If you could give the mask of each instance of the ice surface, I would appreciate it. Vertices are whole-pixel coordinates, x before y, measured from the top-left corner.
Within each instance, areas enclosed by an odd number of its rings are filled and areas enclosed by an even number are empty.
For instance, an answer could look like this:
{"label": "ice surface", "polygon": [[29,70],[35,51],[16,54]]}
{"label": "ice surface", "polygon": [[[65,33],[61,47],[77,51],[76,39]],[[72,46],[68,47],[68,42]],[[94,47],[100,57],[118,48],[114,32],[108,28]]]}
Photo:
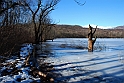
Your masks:
{"label": "ice surface", "polygon": [[55,78],[57,83],[58,82],[77,83],[124,83],[124,39],[97,39],[95,46],[97,46],[98,48],[98,44],[99,42],[99,48],[104,47],[104,49],[100,50],[96,49],[94,52],[88,53],[86,49],[82,49],[70,48],[66,47],[67,45],[64,48],[60,46],[62,45],[69,44],[73,43],[73,45],[81,45],[80,42],[86,42],[87,39],[83,39],[73,38],[68,39],[64,38],[66,39],[57,39],[52,42],[48,41],[47,43],[51,44],[53,49],[54,57],[53,56],[46,59],[46,62],[51,62],[55,69],[53,72],[61,75]]}

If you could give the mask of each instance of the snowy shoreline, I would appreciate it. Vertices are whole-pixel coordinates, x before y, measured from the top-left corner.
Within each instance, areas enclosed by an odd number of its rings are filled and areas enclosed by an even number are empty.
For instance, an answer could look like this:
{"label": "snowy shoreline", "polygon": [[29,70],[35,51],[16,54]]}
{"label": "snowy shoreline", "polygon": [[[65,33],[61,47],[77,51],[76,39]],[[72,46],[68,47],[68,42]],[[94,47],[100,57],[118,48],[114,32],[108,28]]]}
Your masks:
{"label": "snowy shoreline", "polygon": [[[117,41],[121,43],[114,44],[116,43],[112,40],[113,42],[109,44],[110,43],[106,40],[105,40],[108,44],[106,45],[109,45],[106,49],[105,51],[95,51],[92,53],[87,52],[87,49],[82,48],[78,48],[75,46],[84,45],[85,41],[86,40],[74,39],[57,39],[53,41],[55,42],[49,42],[51,41],[45,42],[43,43],[43,47],[42,49],[44,53],[45,54],[41,53],[41,49],[36,50],[39,52],[38,62],[41,64],[42,64],[41,60],[45,60],[44,63],[52,65],[54,68],[49,72],[54,79],[54,83],[124,83],[124,51],[123,53],[124,47],[123,42],[122,42],[119,40]],[[25,57],[27,57],[28,53],[28,52],[32,52],[33,47],[31,44],[27,44],[23,46],[20,51],[20,59],[18,56],[14,56],[10,59],[7,60],[1,64],[0,65],[0,83],[13,83],[13,82],[17,83],[21,82],[22,83],[27,83],[25,82],[31,83],[35,82],[36,83],[40,83],[41,81],[41,79],[37,76],[35,77],[30,74],[30,69],[27,65],[27,67],[24,67]],[[14,73],[8,74],[13,71],[14,71]],[[15,73],[15,70],[19,70],[20,71],[16,71]],[[3,73],[4,71],[8,73]],[[41,69],[44,70],[44,68]]]}
{"label": "snowy shoreline", "polygon": [[27,65],[27,67],[24,66],[26,56],[27,57],[30,51],[31,54],[33,47],[33,45],[31,44],[24,44],[20,50],[20,54],[19,56],[17,55],[18,56],[13,56],[7,60],[5,62],[1,63],[0,70],[0,83],[15,83],[13,82],[17,83],[19,82],[23,83],[27,83],[25,82],[30,83],[35,81],[38,82],[40,81],[40,78],[35,78],[31,75],[30,74],[30,69]]}

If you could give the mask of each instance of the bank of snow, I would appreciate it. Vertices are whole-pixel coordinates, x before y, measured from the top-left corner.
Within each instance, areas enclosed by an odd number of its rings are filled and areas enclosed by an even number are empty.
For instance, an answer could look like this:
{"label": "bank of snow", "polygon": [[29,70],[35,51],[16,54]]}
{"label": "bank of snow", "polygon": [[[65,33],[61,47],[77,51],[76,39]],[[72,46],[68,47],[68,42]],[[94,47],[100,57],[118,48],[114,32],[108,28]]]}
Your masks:
{"label": "bank of snow", "polygon": [[31,54],[33,48],[32,44],[26,44],[22,45],[22,47],[20,51],[20,55],[18,56],[19,55],[15,56],[11,56],[13,57],[7,59],[5,62],[1,63],[0,70],[0,83],[19,83],[17,82],[26,83],[30,83],[36,81],[34,82],[39,82],[40,80],[40,78],[35,78],[31,75],[30,74],[30,69],[29,67],[25,67],[24,65],[25,61],[25,59],[28,55],[30,51]]}

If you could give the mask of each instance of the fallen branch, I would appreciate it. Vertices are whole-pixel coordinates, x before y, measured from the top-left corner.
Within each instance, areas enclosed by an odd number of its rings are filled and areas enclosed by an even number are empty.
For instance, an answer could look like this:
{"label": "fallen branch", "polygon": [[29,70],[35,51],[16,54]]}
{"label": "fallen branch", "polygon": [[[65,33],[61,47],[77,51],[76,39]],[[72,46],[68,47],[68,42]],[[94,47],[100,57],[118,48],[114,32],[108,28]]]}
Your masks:
{"label": "fallen branch", "polygon": [[32,67],[31,70],[34,76],[37,76],[38,75],[41,79],[42,80],[45,82],[50,82],[48,83],[53,82],[54,82],[54,79],[52,78],[47,74],[45,74],[37,69],[36,67]]}
{"label": "fallen branch", "polygon": [[[30,52],[25,61],[25,66],[30,66],[32,75],[35,76],[37,76],[38,75],[41,79],[43,82],[50,82],[48,83],[54,82],[54,79],[49,76],[49,75],[42,72],[38,69],[38,65],[39,65],[37,61],[36,52],[36,47],[35,45],[32,53],[31,55]],[[33,64],[28,64],[31,63]],[[44,65],[45,65],[45,64],[44,63]]]}

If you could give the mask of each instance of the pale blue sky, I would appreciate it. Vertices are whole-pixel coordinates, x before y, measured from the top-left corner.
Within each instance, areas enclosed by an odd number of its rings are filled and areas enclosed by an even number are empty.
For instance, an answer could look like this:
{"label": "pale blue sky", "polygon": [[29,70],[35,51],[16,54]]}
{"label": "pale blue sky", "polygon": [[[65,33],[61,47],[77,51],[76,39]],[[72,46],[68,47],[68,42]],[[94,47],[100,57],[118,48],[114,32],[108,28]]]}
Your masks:
{"label": "pale blue sky", "polygon": [[88,24],[95,25],[96,25],[107,28],[109,27],[113,27],[117,26],[124,25],[124,0],[76,0],[79,1],[82,3],[86,1],[85,5],[83,6],[76,5],[78,4],[73,0],[61,0],[58,4],[53,12],[51,14],[51,18],[56,22],[60,22],[57,24],[63,24],[76,25],[87,26]]}

